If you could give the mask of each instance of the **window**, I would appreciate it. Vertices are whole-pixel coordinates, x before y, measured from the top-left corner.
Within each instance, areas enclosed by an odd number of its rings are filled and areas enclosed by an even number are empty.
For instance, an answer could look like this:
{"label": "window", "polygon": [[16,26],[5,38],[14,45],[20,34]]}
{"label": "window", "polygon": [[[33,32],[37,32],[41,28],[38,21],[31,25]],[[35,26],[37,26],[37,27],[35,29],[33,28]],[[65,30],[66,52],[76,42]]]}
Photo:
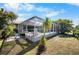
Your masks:
{"label": "window", "polygon": [[26,28],[26,25],[23,25],[23,29],[25,32]]}

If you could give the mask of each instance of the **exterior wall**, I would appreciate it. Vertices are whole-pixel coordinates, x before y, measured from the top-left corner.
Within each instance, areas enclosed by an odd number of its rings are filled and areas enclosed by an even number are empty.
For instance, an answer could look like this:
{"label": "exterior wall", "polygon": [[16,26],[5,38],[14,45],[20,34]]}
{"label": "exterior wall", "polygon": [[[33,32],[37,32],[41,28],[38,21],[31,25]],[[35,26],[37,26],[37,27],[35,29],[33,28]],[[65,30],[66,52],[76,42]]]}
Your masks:
{"label": "exterior wall", "polygon": [[[33,17],[29,19],[17,25],[19,26],[15,27],[18,29],[19,33],[24,33],[28,31],[27,27],[28,29],[28,26],[34,26],[35,29],[36,27],[39,32],[43,32],[42,29],[43,31],[42,27],[43,19],[41,19],[37,17]],[[51,31],[54,32],[58,32],[59,28],[59,24],[55,22],[55,23],[52,24],[52,29],[49,30],[50,33]],[[41,28],[41,29],[40,30],[40,28]]]}
{"label": "exterior wall", "polygon": [[[19,33],[29,32],[28,31],[28,26],[26,25],[19,24],[16,28],[18,29]],[[59,28],[59,24],[57,23],[53,23],[52,25],[52,29],[48,31],[50,32],[50,31],[54,32],[58,32]],[[43,31],[42,26],[37,26],[39,27],[36,27],[38,31],[39,32],[43,32],[42,29]],[[25,27],[25,28],[24,29],[24,27]],[[40,30],[40,28],[41,28],[41,29]]]}

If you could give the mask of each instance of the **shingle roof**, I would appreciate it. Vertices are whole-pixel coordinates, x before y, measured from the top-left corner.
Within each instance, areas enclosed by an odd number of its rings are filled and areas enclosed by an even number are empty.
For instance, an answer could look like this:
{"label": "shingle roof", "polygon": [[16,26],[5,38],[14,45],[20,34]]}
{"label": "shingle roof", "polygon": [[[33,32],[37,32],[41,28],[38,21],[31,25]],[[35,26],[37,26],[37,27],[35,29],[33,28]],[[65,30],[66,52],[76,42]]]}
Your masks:
{"label": "shingle roof", "polygon": [[27,21],[32,20],[35,18],[40,19],[40,21],[41,21],[45,20],[37,16],[34,16],[30,18],[22,22],[22,23]]}
{"label": "shingle roof", "polygon": [[44,19],[41,18],[36,16],[34,16],[22,22],[21,24],[26,25],[32,25],[35,26],[33,25],[40,26],[41,25]]}

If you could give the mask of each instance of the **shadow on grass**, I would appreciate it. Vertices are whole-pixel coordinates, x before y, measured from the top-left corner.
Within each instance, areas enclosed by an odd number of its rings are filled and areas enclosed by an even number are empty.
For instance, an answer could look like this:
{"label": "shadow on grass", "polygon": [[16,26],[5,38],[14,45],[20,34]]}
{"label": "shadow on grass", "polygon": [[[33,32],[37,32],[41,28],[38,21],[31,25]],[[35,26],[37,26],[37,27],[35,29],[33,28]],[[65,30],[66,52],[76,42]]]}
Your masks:
{"label": "shadow on grass", "polygon": [[6,41],[3,45],[2,49],[0,53],[0,55],[6,55],[14,48],[16,44],[11,45],[9,45],[13,43],[7,43]]}
{"label": "shadow on grass", "polygon": [[15,40],[16,44],[20,45],[21,48],[24,49],[23,45],[21,44],[19,40]]}
{"label": "shadow on grass", "polygon": [[[21,52],[16,53],[16,55],[22,55],[26,53],[34,48],[38,45],[39,41],[38,42],[34,42],[34,43],[28,40],[24,40],[29,43],[22,44],[19,40],[14,41],[17,42],[13,45],[14,44],[10,42],[10,44],[12,44],[11,48],[9,48],[9,50],[7,52],[3,51],[6,52],[1,54],[7,54],[14,48],[16,44],[20,45],[20,47],[24,50],[19,51]],[[6,47],[8,45],[3,45]],[[28,46],[26,47],[24,49],[24,46]],[[40,54],[42,53],[44,52],[40,52]],[[51,37],[48,39],[49,40]],[[52,37],[54,37],[53,35]],[[55,34],[55,36],[56,36],[56,35]],[[8,42],[8,44],[9,44],[9,43]],[[38,54],[37,53],[37,55],[38,55]]]}
{"label": "shadow on grass", "polygon": [[10,50],[6,53],[6,55],[14,48],[16,44],[12,46]]}
{"label": "shadow on grass", "polygon": [[29,46],[18,53],[15,55],[22,55],[36,47],[38,44],[38,42],[35,42],[33,43]]}
{"label": "shadow on grass", "polygon": [[58,36],[62,38],[65,37],[65,38],[72,37],[76,37],[71,34],[61,34]]}
{"label": "shadow on grass", "polygon": [[[39,40],[38,42],[34,42],[34,43],[26,39],[26,41],[27,41],[32,44],[18,53],[15,55],[22,55],[26,53],[36,47],[39,43]],[[46,51],[44,51],[38,52],[38,48],[37,51],[36,55],[39,55],[43,53],[44,52]],[[47,38],[48,40],[53,37],[57,36],[58,34],[51,37]]]}

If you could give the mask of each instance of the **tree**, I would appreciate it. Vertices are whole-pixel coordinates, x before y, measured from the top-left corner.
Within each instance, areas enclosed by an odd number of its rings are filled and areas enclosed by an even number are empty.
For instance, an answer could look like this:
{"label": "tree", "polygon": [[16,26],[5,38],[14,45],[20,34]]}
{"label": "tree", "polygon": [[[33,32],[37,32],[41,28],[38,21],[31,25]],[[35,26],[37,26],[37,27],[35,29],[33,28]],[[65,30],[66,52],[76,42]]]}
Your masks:
{"label": "tree", "polygon": [[10,36],[10,35],[13,31],[13,20],[14,20],[18,17],[12,12],[8,12],[5,10],[1,8],[0,9],[0,38],[4,40],[3,41],[0,49],[0,52],[2,48],[6,38]]}
{"label": "tree", "polygon": [[75,29],[74,33],[78,40],[79,38],[79,26],[78,24],[75,28]]}
{"label": "tree", "polygon": [[17,18],[17,14],[16,16],[13,12],[10,12],[6,15],[8,16],[8,20],[9,18],[12,23],[13,23],[13,21]]}
{"label": "tree", "polygon": [[61,33],[61,34],[65,34],[65,32],[70,32],[72,28],[72,21],[67,19],[60,19],[56,21],[59,23],[60,27],[60,29],[59,29]]}
{"label": "tree", "polygon": [[44,37],[43,35],[40,41],[37,54],[40,54],[46,50],[46,41],[47,41],[45,37],[45,32],[47,32],[52,26],[52,21],[48,18],[47,17],[43,23],[43,27]]}
{"label": "tree", "polygon": [[51,27],[52,29],[52,22],[49,18],[45,18],[47,19],[43,22],[43,26],[44,38],[45,36],[45,32],[47,32]]}

